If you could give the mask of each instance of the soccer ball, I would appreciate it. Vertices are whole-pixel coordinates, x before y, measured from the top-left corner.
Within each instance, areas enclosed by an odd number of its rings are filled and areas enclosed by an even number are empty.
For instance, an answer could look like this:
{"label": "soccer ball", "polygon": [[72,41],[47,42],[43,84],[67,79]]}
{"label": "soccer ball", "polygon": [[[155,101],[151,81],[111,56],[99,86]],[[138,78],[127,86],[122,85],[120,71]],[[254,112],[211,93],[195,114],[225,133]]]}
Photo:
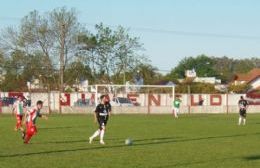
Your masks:
{"label": "soccer ball", "polygon": [[128,145],[129,146],[133,144],[133,141],[129,138],[128,137],[125,141],[125,145]]}

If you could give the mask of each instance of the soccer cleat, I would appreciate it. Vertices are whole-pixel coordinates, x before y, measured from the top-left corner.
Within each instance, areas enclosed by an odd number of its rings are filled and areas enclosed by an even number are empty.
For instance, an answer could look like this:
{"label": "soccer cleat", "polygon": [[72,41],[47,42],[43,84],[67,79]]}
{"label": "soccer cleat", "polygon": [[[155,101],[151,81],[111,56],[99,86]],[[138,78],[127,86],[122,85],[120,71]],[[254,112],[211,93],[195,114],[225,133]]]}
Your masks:
{"label": "soccer cleat", "polygon": [[105,143],[102,139],[100,142],[101,145],[105,145]]}
{"label": "soccer cleat", "polygon": [[89,144],[92,144],[93,138],[89,137]]}

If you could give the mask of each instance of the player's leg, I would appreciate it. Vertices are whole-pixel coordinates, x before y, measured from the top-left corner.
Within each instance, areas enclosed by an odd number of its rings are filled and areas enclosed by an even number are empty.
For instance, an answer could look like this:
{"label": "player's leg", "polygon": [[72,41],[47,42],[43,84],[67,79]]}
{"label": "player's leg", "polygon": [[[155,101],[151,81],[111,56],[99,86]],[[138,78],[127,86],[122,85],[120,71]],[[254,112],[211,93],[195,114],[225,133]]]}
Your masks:
{"label": "player's leg", "polygon": [[243,112],[241,108],[239,111],[239,116],[238,125],[241,125],[242,124],[243,116]]}
{"label": "player's leg", "polygon": [[91,137],[89,137],[89,143],[91,144],[94,139],[95,138],[99,136],[100,134],[100,129],[98,129],[98,131],[97,129]]}
{"label": "player's leg", "polygon": [[174,114],[175,118],[178,118],[178,108],[174,108]]}
{"label": "player's leg", "polygon": [[246,112],[245,110],[243,117],[243,125],[246,125]]}
{"label": "player's leg", "polygon": [[18,119],[19,117],[18,122],[18,127],[17,127],[22,133],[24,130],[22,126],[23,115],[19,115]]}
{"label": "player's leg", "polygon": [[177,117],[177,119],[180,112],[180,109],[178,108],[176,108]]}
{"label": "player's leg", "polygon": [[246,119],[247,118],[243,117],[243,125],[246,125]]}
{"label": "player's leg", "polygon": [[239,114],[238,125],[241,125],[242,121],[242,116],[240,115]]}
{"label": "player's leg", "polygon": [[26,123],[26,130],[24,139],[24,143],[27,144],[28,144],[28,143],[31,138],[31,133],[29,123]]}
{"label": "player's leg", "polygon": [[106,126],[105,128],[105,123],[103,123],[102,128],[100,132],[100,144],[104,145],[105,144],[104,139],[105,132]]}
{"label": "player's leg", "polygon": [[101,131],[101,126],[102,122],[101,119],[98,119],[99,127],[99,129],[95,131],[93,135],[89,137],[89,143],[91,144],[94,139],[95,138],[99,136]]}
{"label": "player's leg", "polygon": [[35,135],[37,133],[37,129],[35,125],[28,124],[25,137],[24,139],[24,143],[27,144],[28,144],[33,135]]}
{"label": "player's leg", "polygon": [[17,130],[18,132],[19,126],[21,123],[19,115],[14,116],[16,117],[16,124],[14,129],[16,132]]}

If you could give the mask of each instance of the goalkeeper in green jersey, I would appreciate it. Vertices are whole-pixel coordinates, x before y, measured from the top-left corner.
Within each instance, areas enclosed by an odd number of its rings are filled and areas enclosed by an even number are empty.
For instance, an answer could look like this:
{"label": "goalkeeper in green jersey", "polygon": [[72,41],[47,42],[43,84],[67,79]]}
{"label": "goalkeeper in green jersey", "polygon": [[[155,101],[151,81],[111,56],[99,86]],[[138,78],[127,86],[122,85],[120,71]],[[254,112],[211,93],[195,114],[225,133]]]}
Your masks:
{"label": "goalkeeper in green jersey", "polygon": [[173,106],[172,111],[175,118],[178,118],[178,112],[179,114],[181,101],[179,97],[180,96],[176,96],[173,102]]}

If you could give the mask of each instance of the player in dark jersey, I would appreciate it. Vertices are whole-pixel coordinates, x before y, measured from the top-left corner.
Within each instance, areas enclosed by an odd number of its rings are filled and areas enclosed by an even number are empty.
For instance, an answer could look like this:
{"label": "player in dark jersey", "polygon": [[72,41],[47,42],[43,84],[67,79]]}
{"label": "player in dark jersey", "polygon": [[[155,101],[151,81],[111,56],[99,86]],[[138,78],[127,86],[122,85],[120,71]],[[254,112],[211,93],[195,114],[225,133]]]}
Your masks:
{"label": "player in dark jersey", "polygon": [[97,121],[99,125],[99,129],[90,137],[89,138],[89,143],[91,144],[94,138],[97,138],[95,137],[100,136],[100,144],[104,145],[105,144],[104,140],[104,136],[107,122],[111,113],[112,109],[110,104],[109,101],[109,97],[106,95],[102,95],[100,98],[101,103],[97,105],[95,110],[94,113],[94,118],[96,123]]}
{"label": "player in dark jersey", "polygon": [[240,117],[239,115],[239,120],[238,125],[241,125],[243,121],[243,125],[247,124],[246,123],[246,111],[249,105],[248,101],[247,101],[242,97],[244,96],[241,96],[239,102],[238,100],[239,111]]}

